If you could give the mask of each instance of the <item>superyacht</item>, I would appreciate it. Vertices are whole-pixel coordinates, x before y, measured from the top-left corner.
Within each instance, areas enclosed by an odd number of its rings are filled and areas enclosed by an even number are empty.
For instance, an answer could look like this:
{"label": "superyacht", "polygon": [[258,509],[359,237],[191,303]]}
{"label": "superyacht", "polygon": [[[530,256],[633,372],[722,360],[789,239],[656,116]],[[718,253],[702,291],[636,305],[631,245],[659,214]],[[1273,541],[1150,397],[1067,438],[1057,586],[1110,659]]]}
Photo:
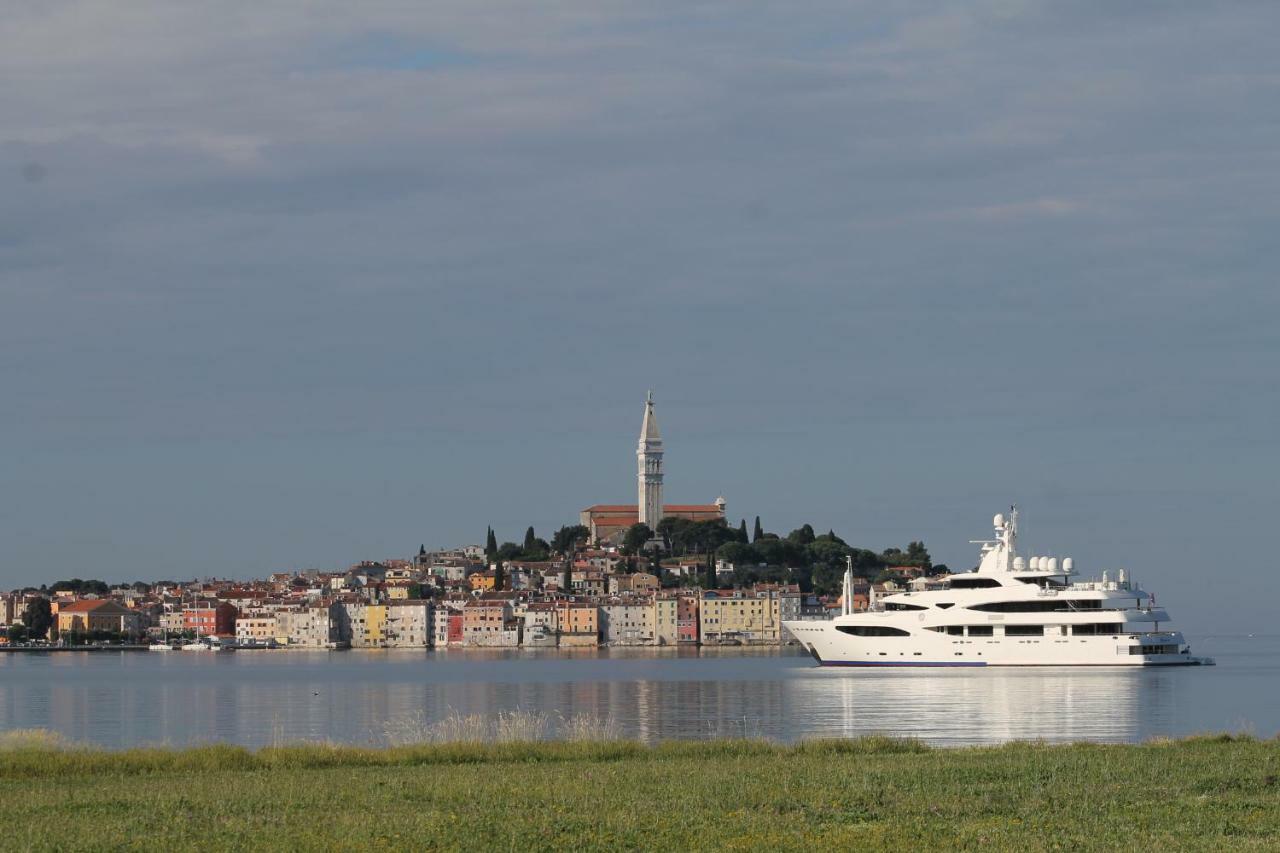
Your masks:
{"label": "superyacht", "polygon": [[791,621],[783,623],[820,664],[828,666],[1141,666],[1213,664],[1213,659],[1194,657],[1180,632],[1171,629],[1169,615],[1121,569],[1113,580],[1106,571],[1099,580],[1073,581],[1074,567],[1072,558],[1020,556],[1016,551],[1017,507],[994,517],[995,539],[973,542],[982,546],[980,564],[974,571],[952,575],[938,588],[887,595],[877,601],[873,590],[867,611],[852,611],[853,572],[845,574],[842,614],[829,622]]}

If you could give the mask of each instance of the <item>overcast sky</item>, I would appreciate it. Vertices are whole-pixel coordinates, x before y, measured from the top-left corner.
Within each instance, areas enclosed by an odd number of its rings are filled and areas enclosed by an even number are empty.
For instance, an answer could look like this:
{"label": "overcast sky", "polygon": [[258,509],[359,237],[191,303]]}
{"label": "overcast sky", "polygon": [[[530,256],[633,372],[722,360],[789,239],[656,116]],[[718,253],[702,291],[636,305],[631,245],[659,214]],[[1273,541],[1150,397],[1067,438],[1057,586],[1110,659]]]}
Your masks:
{"label": "overcast sky", "polygon": [[1196,631],[1275,630],[1280,332],[1277,219],[1280,208],[1280,7],[1273,2],[653,3],[219,3],[10,0],[0,45],[0,587],[93,575],[111,580],[257,575],[481,541],[489,523],[503,540],[573,522],[586,504],[635,500],[635,441],[650,386],[667,446],[667,500],[687,503],[726,495],[730,513],[784,533],[806,521],[875,549],[922,537],[939,561],[971,567],[994,512],[1019,502],[1029,551],[1073,556],[1086,574],[1125,565]]}

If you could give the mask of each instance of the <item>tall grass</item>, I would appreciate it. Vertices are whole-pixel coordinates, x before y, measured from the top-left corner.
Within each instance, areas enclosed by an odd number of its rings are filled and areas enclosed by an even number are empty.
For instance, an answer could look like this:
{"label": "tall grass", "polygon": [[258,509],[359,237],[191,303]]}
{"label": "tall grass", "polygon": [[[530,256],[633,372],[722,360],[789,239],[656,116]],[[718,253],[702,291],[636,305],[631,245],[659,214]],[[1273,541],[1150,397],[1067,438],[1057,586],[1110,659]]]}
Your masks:
{"label": "tall grass", "polygon": [[590,714],[581,713],[566,717],[558,713],[535,712],[517,709],[489,715],[463,715],[455,710],[438,719],[431,719],[424,712],[418,711],[388,720],[382,731],[384,741],[391,746],[405,746],[425,744],[503,744],[560,740],[573,742],[592,741],[614,741],[620,738],[618,726],[612,718],[600,718]]}
{"label": "tall grass", "polygon": [[170,849],[505,849],[535,850],[700,849],[976,849],[1033,851],[1051,849],[1272,850],[1280,836],[1280,741],[1216,734],[1140,745],[1016,743],[998,747],[932,748],[917,741],[880,737],[781,744],[755,739],[667,742],[648,747],[631,740],[590,738],[605,721],[537,715],[504,718],[452,715],[450,721],[421,719],[405,728],[413,742],[379,748],[313,744],[248,749],[227,745],[110,751],[77,745],[42,732],[22,732],[0,737],[0,816],[5,844],[18,849],[97,849],[164,846]]}

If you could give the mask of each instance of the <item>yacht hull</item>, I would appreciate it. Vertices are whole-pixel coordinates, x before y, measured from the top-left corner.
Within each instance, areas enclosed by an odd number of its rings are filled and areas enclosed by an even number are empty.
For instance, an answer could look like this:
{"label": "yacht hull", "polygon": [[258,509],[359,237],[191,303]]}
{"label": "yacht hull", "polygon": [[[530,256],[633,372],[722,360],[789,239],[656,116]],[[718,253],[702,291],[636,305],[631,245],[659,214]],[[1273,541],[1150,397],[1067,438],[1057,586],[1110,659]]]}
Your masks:
{"label": "yacht hull", "polygon": [[1155,654],[1134,653],[1141,643],[1161,642],[1181,646],[1181,634],[1148,635],[1141,640],[1124,635],[1083,637],[1063,635],[1032,638],[1013,637],[971,638],[920,630],[903,637],[856,637],[839,632],[835,624],[826,622],[788,622],[783,625],[794,634],[821,666],[912,668],[1014,666],[1185,666],[1212,663],[1209,659],[1195,657],[1184,651]]}

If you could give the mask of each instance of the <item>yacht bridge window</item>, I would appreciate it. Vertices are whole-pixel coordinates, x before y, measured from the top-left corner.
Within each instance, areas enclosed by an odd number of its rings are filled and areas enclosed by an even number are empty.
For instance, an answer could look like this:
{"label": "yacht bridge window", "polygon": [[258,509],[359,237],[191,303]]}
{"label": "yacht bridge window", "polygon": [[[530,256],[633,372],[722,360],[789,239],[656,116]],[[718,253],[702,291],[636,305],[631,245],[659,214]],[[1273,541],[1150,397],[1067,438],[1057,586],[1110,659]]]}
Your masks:
{"label": "yacht bridge window", "polygon": [[965,589],[996,588],[1003,585],[996,579],[989,577],[953,577],[949,583],[950,589]]}
{"label": "yacht bridge window", "polygon": [[900,602],[884,602],[884,609],[887,611],[914,611],[927,610],[928,607],[919,605]]}
{"label": "yacht bridge window", "polygon": [[1044,625],[1005,625],[1005,636],[1044,636]]}
{"label": "yacht bridge window", "polygon": [[969,605],[969,609],[988,612],[1022,613],[1039,612],[1052,612],[1090,610],[1101,610],[1101,600],[1093,599],[1057,599],[1051,598],[1042,600],[1023,600],[991,602]]}
{"label": "yacht bridge window", "polygon": [[853,626],[836,626],[836,631],[856,636],[872,636],[883,637],[910,636],[910,632],[887,626],[873,625],[867,626],[855,625]]}
{"label": "yacht bridge window", "polygon": [[1124,622],[1112,622],[1110,623],[1091,623],[1077,624],[1072,626],[1072,633],[1075,635],[1097,635],[1108,634],[1112,635],[1126,633],[1123,629]]}

